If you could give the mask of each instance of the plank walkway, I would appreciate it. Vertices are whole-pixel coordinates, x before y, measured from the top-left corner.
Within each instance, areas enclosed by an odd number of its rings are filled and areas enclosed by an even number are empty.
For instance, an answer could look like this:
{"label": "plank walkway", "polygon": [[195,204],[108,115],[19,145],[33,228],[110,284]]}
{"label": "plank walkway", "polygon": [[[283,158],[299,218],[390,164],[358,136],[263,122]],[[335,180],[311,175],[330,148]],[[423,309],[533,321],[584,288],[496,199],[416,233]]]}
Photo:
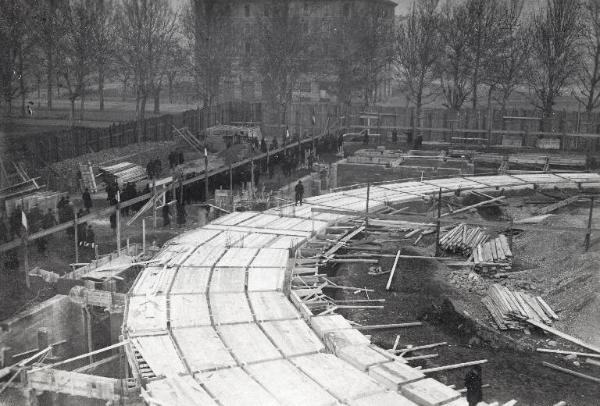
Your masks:
{"label": "plank walkway", "polygon": [[[135,374],[144,383],[146,403],[150,405],[376,405],[468,405],[460,393],[410,367],[402,360],[371,344],[367,337],[355,329],[342,316],[334,314],[315,316],[303,309],[293,294],[289,299],[290,255],[315,234],[323,234],[328,226],[349,216],[332,212],[311,212],[313,207],[362,211],[366,209],[366,187],[313,197],[300,207],[288,206],[263,212],[236,212],[220,218],[206,226],[186,233],[168,242],[152,264],[141,273],[128,295],[123,334],[132,341],[126,350]],[[396,203],[420,199],[443,188],[444,194],[456,191],[529,188],[536,184],[538,188],[586,188],[600,185],[600,175],[584,173],[512,175],[464,177],[422,182],[406,182],[371,187],[369,207],[373,211],[389,202]]]}

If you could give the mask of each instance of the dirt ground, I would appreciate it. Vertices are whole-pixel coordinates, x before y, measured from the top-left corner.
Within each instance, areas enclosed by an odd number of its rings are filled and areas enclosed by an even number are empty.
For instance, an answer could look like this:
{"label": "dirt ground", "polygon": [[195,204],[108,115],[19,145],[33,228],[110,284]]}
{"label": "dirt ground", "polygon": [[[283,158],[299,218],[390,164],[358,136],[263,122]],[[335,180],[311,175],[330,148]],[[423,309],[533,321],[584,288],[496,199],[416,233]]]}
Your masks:
{"label": "dirt ground", "polygon": [[[585,364],[585,359],[579,358],[580,367],[563,357],[526,350],[517,351],[507,348],[498,341],[484,341],[477,336],[476,331],[459,321],[436,318],[445,298],[450,299],[474,319],[492,327],[492,320],[480,301],[491,283],[500,283],[512,288],[529,291],[543,296],[558,313],[561,319],[553,326],[565,332],[597,345],[600,338],[599,298],[600,244],[597,238],[586,254],[583,248],[584,232],[539,232],[525,231],[514,237],[513,246],[517,270],[529,269],[517,278],[493,279],[473,274],[468,277],[469,271],[450,269],[438,261],[400,259],[391,292],[384,291],[388,276],[369,276],[366,264],[355,264],[340,269],[336,275],[343,277],[339,284],[375,289],[370,298],[382,298],[386,300],[383,310],[352,309],[341,313],[359,324],[380,324],[419,320],[424,320],[424,326],[392,331],[374,331],[371,340],[385,348],[392,348],[396,335],[400,334],[400,347],[447,341],[449,345],[416,352],[412,355],[438,353],[438,357],[427,360],[412,361],[410,365],[438,366],[486,358],[489,362],[483,366],[484,382],[492,386],[484,390],[485,401],[507,401],[514,398],[522,405],[552,405],[564,399],[568,405],[595,406],[600,398],[600,387],[592,382],[570,376],[542,366],[543,360],[593,376],[600,376],[600,368]],[[587,351],[563,340],[535,331],[528,335],[516,330],[507,334],[511,339],[527,348],[539,347]],[[560,210],[542,224],[546,226],[586,226],[590,203],[579,203]],[[413,246],[414,238],[397,243],[386,243],[383,253],[394,254],[399,247],[418,255],[432,255],[434,250],[434,238],[430,237]],[[523,204],[524,200],[540,199],[534,196],[509,198],[510,207],[501,207],[501,216],[511,215],[516,219],[533,215],[533,210],[543,205]],[[460,388],[464,387],[463,379],[466,369],[431,374],[437,379]],[[346,291],[339,299],[365,298],[364,294]],[[380,263],[383,269],[390,269],[394,258],[381,258]],[[463,216],[473,218],[489,218],[489,213],[476,213]],[[600,222],[600,210],[595,210],[594,223]],[[369,239],[386,239],[381,235],[370,235]],[[550,339],[559,342],[555,348],[549,345]]]}

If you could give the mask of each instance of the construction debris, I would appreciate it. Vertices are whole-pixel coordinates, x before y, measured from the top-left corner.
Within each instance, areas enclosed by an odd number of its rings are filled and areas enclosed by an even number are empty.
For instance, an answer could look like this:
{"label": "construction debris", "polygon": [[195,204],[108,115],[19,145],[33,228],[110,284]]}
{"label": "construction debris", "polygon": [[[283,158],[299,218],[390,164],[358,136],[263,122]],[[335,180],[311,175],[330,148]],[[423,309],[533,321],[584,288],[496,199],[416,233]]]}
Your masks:
{"label": "construction debris", "polygon": [[507,239],[505,235],[501,234],[496,238],[480,244],[472,251],[471,259],[475,264],[475,268],[480,271],[486,273],[491,271],[495,272],[499,270],[505,271],[512,269],[512,261],[513,255]]}
{"label": "construction debris", "polygon": [[466,256],[470,256],[474,248],[487,241],[489,237],[481,227],[472,227],[465,224],[461,223],[445,234],[440,240],[440,247],[445,251]]}
{"label": "construction debris", "polygon": [[525,328],[524,322],[531,322],[532,320],[537,323],[549,325],[556,316],[555,312],[548,312],[544,309],[550,308],[546,303],[542,304],[534,297],[524,292],[512,291],[505,287],[498,284],[493,284],[488,291],[488,295],[481,300],[490,313],[495,323],[500,330],[513,329],[521,330]]}

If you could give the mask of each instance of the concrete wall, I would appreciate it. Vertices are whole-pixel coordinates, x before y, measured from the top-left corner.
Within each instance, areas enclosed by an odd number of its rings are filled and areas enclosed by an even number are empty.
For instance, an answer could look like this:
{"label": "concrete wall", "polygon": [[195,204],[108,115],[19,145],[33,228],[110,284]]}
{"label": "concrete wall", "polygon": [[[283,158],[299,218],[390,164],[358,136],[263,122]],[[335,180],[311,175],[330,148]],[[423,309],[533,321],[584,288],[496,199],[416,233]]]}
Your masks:
{"label": "concrete wall", "polygon": [[80,306],[72,301],[68,296],[58,295],[12,318],[0,323],[0,347],[10,347],[9,354],[19,353],[38,348],[37,335],[39,328],[46,328],[48,332],[48,343],[52,344],[67,339],[66,343],[56,347],[55,354],[63,357],[86,352],[85,330],[83,324],[82,311]]}

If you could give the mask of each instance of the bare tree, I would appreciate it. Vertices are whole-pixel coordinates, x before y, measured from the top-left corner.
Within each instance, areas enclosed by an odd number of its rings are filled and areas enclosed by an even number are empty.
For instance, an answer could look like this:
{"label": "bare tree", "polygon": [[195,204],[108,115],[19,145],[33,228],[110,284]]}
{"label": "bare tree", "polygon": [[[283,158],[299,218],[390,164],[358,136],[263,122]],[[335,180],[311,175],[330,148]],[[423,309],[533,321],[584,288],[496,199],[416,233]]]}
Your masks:
{"label": "bare tree", "polygon": [[311,71],[311,56],[314,50],[313,36],[306,21],[301,18],[293,9],[291,0],[275,0],[268,3],[271,9],[271,14],[260,19],[257,26],[255,42],[256,47],[253,51],[253,60],[263,83],[263,91],[274,108],[281,123],[285,125],[287,109],[301,77]]}
{"label": "bare tree", "polygon": [[121,7],[117,12],[117,32],[120,45],[119,62],[124,69],[128,69],[133,75],[136,94],[136,112],[138,141],[140,140],[143,130],[143,124],[148,96],[154,93],[157,86],[156,80],[160,78],[164,70],[169,47],[173,44],[173,40],[176,30],[176,23],[177,17],[167,1],[123,0]]}
{"label": "bare tree", "polygon": [[75,114],[75,102],[79,98],[81,102],[80,111],[80,119],[83,119],[86,81],[91,71],[94,58],[92,33],[89,29],[93,22],[94,14],[89,8],[86,0],[72,0],[64,5],[64,19],[66,30],[65,35],[61,37],[58,47],[61,57],[57,62],[57,68],[60,76],[64,81],[64,85],[67,90],[71,108],[70,118],[72,126]]}
{"label": "bare tree", "polygon": [[25,100],[27,91],[25,80],[27,64],[26,59],[31,51],[32,39],[28,28],[31,21],[31,10],[27,3],[9,0],[0,0],[0,82],[3,98],[7,105],[7,110],[9,115],[11,115],[13,99],[19,96],[21,97],[21,115],[25,115]]}
{"label": "bare tree", "polygon": [[440,80],[440,86],[444,99],[444,105],[451,110],[458,111],[462,106],[472,92],[470,63],[471,57],[468,44],[470,36],[468,25],[468,12],[464,4],[451,4],[448,2],[443,6],[442,13],[441,26],[444,51],[436,66],[437,74]]}
{"label": "bare tree", "polygon": [[92,10],[94,16],[90,28],[92,37],[93,51],[93,57],[98,76],[99,111],[104,111],[104,87],[107,71],[109,71],[111,66],[114,62],[114,48],[116,39],[114,6],[115,6],[114,0],[97,0],[88,5]]}
{"label": "bare tree", "polygon": [[191,74],[195,81],[197,94],[203,101],[205,106],[212,106],[218,98],[221,82],[231,72],[233,35],[229,4],[220,0],[192,0],[190,5],[182,12],[182,24],[184,36],[187,40],[188,47],[192,56],[189,62]]}
{"label": "bare tree", "polygon": [[600,0],[585,0],[583,8],[583,21],[586,27],[583,37],[581,39],[582,63],[577,76],[577,82],[580,95],[576,96],[579,101],[584,105],[588,113],[600,106]]}
{"label": "bare tree", "polygon": [[416,121],[415,126],[422,127],[422,105],[435,96],[435,92],[425,93],[430,88],[435,76],[435,66],[441,55],[442,50],[441,46],[440,15],[436,10],[440,0],[426,0],[418,3],[413,3],[410,13],[404,23],[399,28],[396,55],[396,63],[400,81],[408,92],[408,97],[414,104],[416,108]]}
{"label": "bare tree", "polygon": [[580,19],[581,9],[579,1],[567,0],[547,0],[545,6],[541,8],[533,18],[530,36],[532,40],[531,64],[527,80],[530,88],[534,95],[534,105],[542,111],[543,117],[547,118],[552,116],[555,100],[561,93],[570,80],[574,79],[581,61],[580,52],[577,46],[582,30]]}
{"label": "bare tree", "polygon": [[57,0],[34,0],[33,7],[36,11],[34,15],[34,23],[31,28],[34,30],[36,43],[39,45],[44,56],[46,76],[47,94],[47,105],[48,109],[52,109],[52,96],[53,84],[57,77],[55,69],[56,62],[59,58],[58,49],[58,44],[64,34],[66,27],[63,20],[64,8],[61,1]]}
{"label": "bare tree", "polygon": [[497,49],[500,42],[499,37],[500,23],[502,20],[500,12],[501,8],[500,4],[502,0],[467,0],[464,6],[466,10],[465,28],[467,32],[467,43],[470,57],[468,62],[471,75],[471,94],[472,108],[475,110],[478,106],[478,91],[483,75],[484,67],[487,66],[493,56],[497,54]]}
{"label": "bare tree", "polygon": [[497,40],[493,54],[489,55],[486,63],[482,70],[482,84],[488,85],[488,105],[490,104],[493,97],[500,105],[502,110],[505,110],[509,97],[518,86],[524,84],[527,71],[531,45],[527,25],[527,21],[522,18],[523,0],[505,0],[499,4],[497,16],[501,28],[497,33]]}

